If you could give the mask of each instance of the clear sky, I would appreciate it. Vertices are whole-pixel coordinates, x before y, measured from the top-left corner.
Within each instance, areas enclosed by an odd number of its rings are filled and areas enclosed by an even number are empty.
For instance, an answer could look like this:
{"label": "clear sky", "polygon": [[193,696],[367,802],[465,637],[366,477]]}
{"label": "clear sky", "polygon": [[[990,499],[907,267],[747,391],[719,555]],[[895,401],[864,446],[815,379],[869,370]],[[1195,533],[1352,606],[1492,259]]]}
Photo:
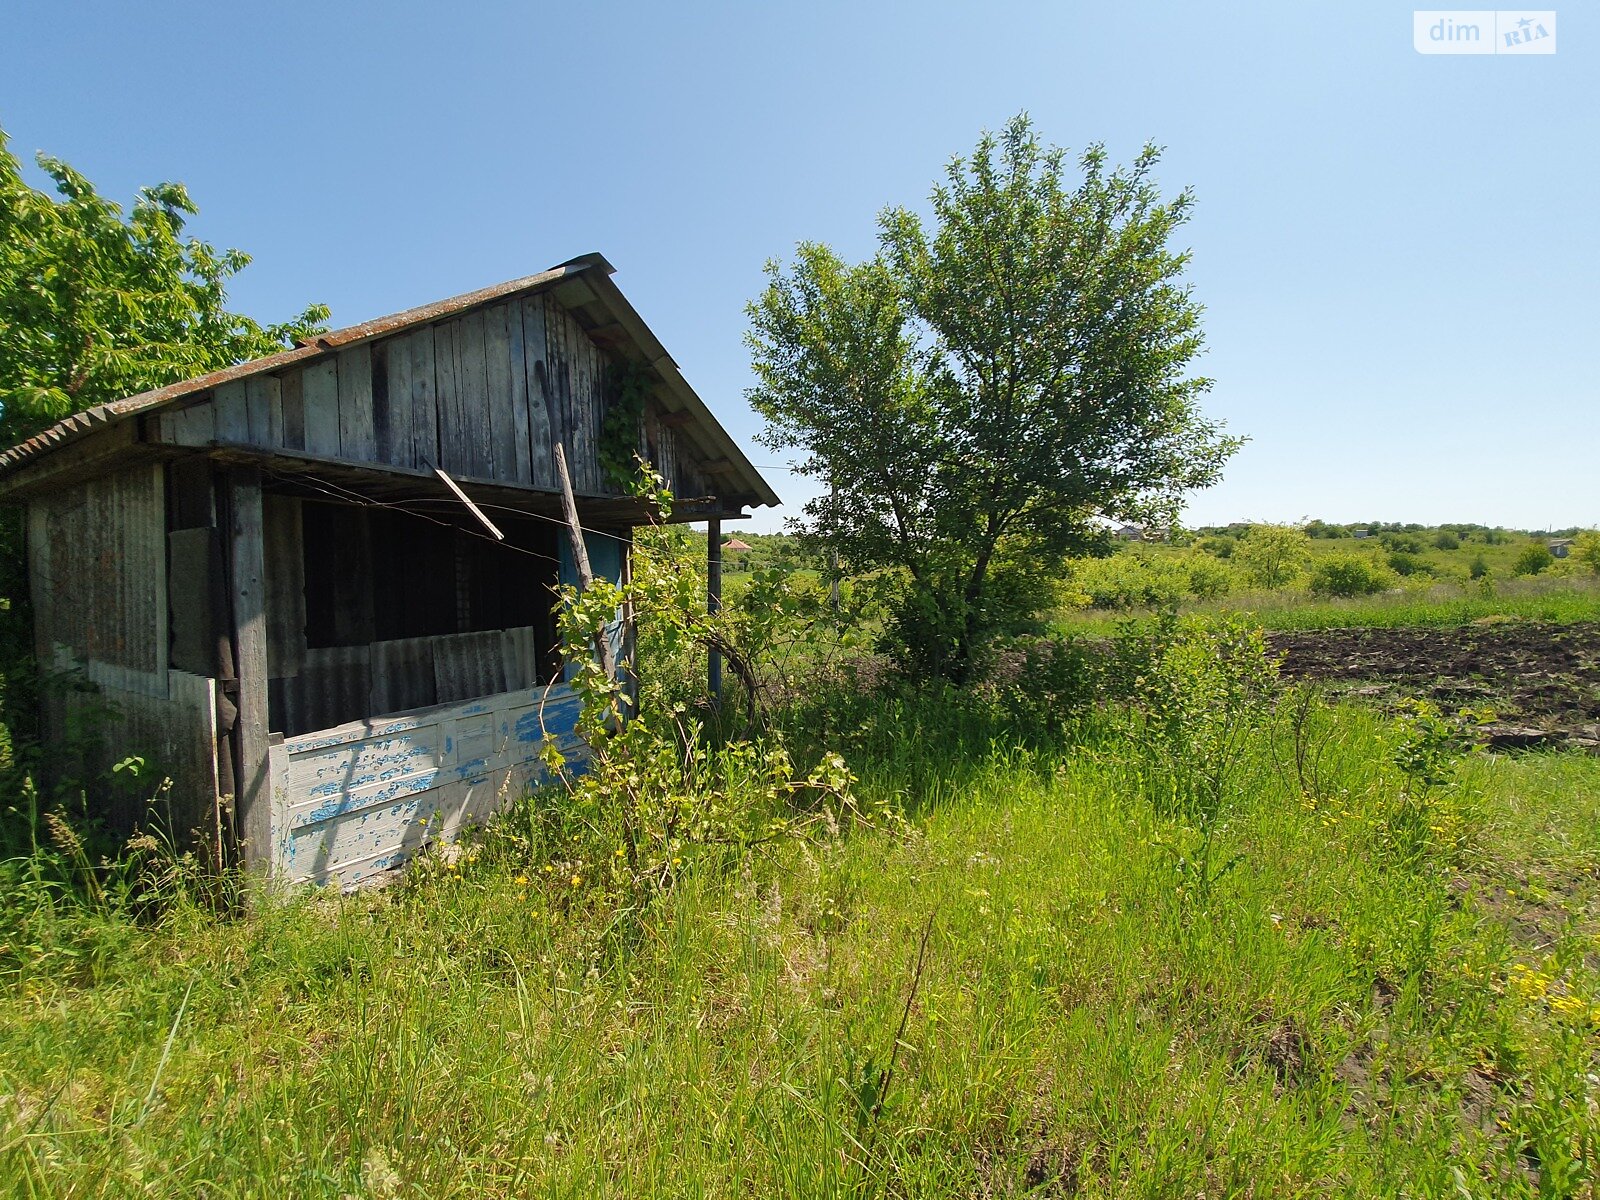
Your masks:
{"label": "clear sky", "polygon": [[[1207,311],[1209,411],[1250,440],[1217,487],[1192,497],[1188,523],[1265,519],[1475,521],[1532,527],[1600,524],[1600,288],[1600,57],[1600,5],[1558,8],[1558,53],[1544,56],[1419,56],[1412,47],[1412,8],[1367,0],[1217,3],[626,4],[190,4],[9,0],[1,27],[0,122],[24,158],[38,148],[65,158],[124,203],[140,184],[181,179],[202,207],[195,233],[256,256],[232,292],[233,307],[269,321],[321,300],[343,325],[524,274],[596,249],[702,395],[762,466],[782,461],[755,443],[742,305],[760,289],[762,262],[812,238],[859,258],[873,249],[876,212],[887,203],[920,204],[948,158],[1025,108],[1047,140],[1075,149],[1100,139],[1120,161],[1149,139],[1166,146],[1162,181],[1197,190],[1192,281]],[[776,468],[768,478],[792,502],[810,493]]]}

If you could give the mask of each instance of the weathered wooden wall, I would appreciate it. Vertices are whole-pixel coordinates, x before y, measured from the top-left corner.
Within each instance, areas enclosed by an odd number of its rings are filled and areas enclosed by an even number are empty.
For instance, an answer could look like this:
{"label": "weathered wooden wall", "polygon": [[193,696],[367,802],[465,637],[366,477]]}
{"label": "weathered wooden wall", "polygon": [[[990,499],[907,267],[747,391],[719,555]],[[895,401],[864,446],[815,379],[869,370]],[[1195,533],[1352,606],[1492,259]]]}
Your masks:
{"label": "weathered wooden wall", "polygon": [[165,696],[167,659],[166,535],[163,475],[161,466],[148,464],[87,480],[31,500],[28,507],[30,575],[35,615],[36,655],[42,664],[54,661],[54,646],[64,646],[75,658],[128,672],[124,689]]}
{"label": "weathered wooden wall", "polygon": [[285,740],[272,748],[274,867],[289,882],[333,883],[347,888],[398,865],[430,840],[454,838],[466,824],[482,821],[501,805],[548,779],[538,757],[546,737],[552,738],[574,765],[583,762],[587,747],[574,735],[578,700],[567,686],[521,689],[382,721],[358,722]]}
{"label": "weathered wooden wall", "polygon": [[[575,492],[597,497],[621,494],[600,468],[599,449],[609,372],[616,369],[613,354],[594,343],[576,317],[548,293],[537,293],[504,300],[451,318],[329,353],[327,357],[280,372],[226,383],[183,408],[161,413],[155,425],[158,440],[184,446],[236,445],[278,449],[346,462],[379,464],[415,470],[439,466],[458,478],[523,486],[548,492],[557,490],[550,449],[553,434],[564,439]],[[705,496],[707,477],[674,428],[651,414],[641,441],[678,496]]]}
{"label": "weathered wooden wall", "polygon": [[[211,678],[169,668],[165,490],[162,466],[147,464],[83,481],[29,501],[28,544],[38,661],[56,672],[45,688],[46,735],[61,749],[61,767],[92,780],[129,755],[147,759],[146,796],[164,776],[172,778],[171,802],[178,833],[214,822],[217,791],[215,683]],[[104,813],[113,826],[127,827],[144,816],[137,807],[142,797],[106,792]]]}

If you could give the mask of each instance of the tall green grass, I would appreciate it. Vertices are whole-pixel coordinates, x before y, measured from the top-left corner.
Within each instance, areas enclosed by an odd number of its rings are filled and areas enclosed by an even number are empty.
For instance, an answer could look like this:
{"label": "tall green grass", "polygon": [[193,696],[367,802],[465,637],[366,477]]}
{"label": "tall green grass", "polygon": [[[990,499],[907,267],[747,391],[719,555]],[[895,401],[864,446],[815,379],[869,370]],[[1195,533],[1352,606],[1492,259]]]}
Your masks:
{"label": "tall green grass", "polygon": [[898,798],[914,818],[906,829],[795,842],[687,877],[650,912],[623,914],[587,882],[492,852],[429,864],[384,892],[281,896],[234,920],[180,901],[149,923],[104,905],[58,902],[56,924],[0,949],[0,1178],[16,1196],[432,1196],[1577,1195],[1597,1177],[1595,897],[1600,873],[1600,760],[1564,756],[1470,761],[1453,786],[1416,796],[1389,762],[1395,729],[1365,710],[1316,711],[1301,736],[1321,749],[1308,796],[1292,766],[1292,729],[1261,727],[1242,749],[1218,835],[1239,863],[1204,901],[1180,889],[1188,820],[1144,795],[1125,733],[1112,713],[1087,714],[1064,740],[1016,727],[982,702],[955,696],[820,702],[808,719],[818,740],[842,745],[865,790]]}

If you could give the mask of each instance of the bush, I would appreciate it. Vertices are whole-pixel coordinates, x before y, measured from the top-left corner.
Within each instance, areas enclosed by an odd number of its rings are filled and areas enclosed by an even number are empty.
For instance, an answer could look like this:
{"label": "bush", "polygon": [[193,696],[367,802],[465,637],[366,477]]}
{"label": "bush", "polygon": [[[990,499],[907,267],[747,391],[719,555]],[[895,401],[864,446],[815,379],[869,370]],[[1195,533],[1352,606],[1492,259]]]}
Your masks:
{"label": "bush", "polygon": [[1432,575],[1433,572],[1429,564],[1415,553],[1397,550],[1387,555],[1387,562],[1390,569],[1398,575],[1405,577],[1416,575]]}
{"label": "bush", "polygon": [[1205,538],[1198,543],[1198,548],[1220,559],[1229,559],[1237,545],[1237,539],[1231,536],[1215,536]]}
{"label": "bush", "polygon": [[1447,551],[1454,551],[1460,548],[1460,540],[1456,535],[1448,531],[1442,530],[1434,537],[1433,544],[1436,549]]}
{"label": "bush", "polygon": [[1489,574],[1489,566],[1481,553],[1473,558],[1469,568],[1469,575],[1472,580],[1480,580],[1486,578]]}
{"label": "bush", "polygon": [[1369,595],[1382,591],[1390,585],[1392,578],[1388,570],[1373,558],[1352,553],[1338,553],[1325,556],[1314,565],[1310,578],[1310,589],[1314,595],[1336,597],[1352,597]]}
{"label": "bush", "polygon": [[1080,560],[1071,566],[1071,582],[1087,605],[1094,608],[1116,610],[1174,605],[1189,593],[1189,577],[1181,564],[1170,559],[1147,559],[1132,553],[1122,553],[1109,558]]}
{"label": "bush", "polygon": [[1578,533],[1570,554],[1571,560],[1595,573],[1600,575],[1600,531],[1591,530]]}
{"label": "bush", "polygon": [[1538,574],[1551,566],[1555,560],[1548,546],[1543,541],[1536,541],[1528,544],[1519,554],[1513,566],[1513,574],[1520,576],[1529,576]]}
{"label": "bush", "polygon": [[1217,599],[1227,595],[1233,590],[1235,573],[1224,563],[1208,556],[1197,555],[1187,562],[1188,591],[1197,598],[1204,600]]}
{"label": "bush", "polygon": [[1399,534],[1387,533],[1382,536],[1381,540],[1385,549],[1394,552],[1414,555],[1423,553],[1425,548],[1422,539],[1418,537]]}

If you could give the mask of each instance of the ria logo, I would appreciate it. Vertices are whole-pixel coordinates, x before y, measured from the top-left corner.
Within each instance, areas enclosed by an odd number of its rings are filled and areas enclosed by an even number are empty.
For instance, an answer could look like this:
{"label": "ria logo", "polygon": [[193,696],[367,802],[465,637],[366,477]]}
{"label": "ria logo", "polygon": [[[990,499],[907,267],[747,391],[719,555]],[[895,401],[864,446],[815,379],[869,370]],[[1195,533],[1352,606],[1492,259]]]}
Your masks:
{"label": "ria logo", "polygon": [[1418,10],[1413,13],[1413,38],[1415,51],[1424,54],[1553,54],[1556,50],[1556,12],[1552,10]]}

